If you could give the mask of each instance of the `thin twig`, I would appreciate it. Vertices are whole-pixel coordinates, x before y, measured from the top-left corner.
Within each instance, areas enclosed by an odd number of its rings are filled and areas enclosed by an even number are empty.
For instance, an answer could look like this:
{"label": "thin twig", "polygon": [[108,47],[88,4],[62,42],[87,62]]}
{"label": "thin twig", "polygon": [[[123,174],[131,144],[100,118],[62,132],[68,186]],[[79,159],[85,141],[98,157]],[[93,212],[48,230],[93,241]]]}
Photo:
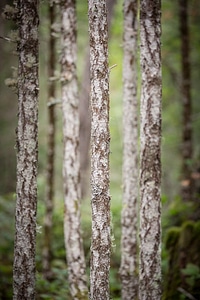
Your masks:
{"label": "thin twig", "polygon": [[0,38],[9,42],[13,42],[13,40],[9,39],[11,38],[0,36]]}
{"label": "thin twig", "polygon": [[181,287],[180,286],[177,290],[183,294],[187,297],[192,300],[198,300],[196,298],[191,295],[191,294]]}
{"label": "thin twig", "polygon": [[17,38],[16,40],[14,39],[10,39],[12,38],[0,36],[0,39],[2,39],[9,42],[13,43],[17,43]]}
{"label": "thin twig", "polygon": [[109,66],[109,71],[112,71],[110,70],[117,66],[117,64],[112,65],[110,68]]}

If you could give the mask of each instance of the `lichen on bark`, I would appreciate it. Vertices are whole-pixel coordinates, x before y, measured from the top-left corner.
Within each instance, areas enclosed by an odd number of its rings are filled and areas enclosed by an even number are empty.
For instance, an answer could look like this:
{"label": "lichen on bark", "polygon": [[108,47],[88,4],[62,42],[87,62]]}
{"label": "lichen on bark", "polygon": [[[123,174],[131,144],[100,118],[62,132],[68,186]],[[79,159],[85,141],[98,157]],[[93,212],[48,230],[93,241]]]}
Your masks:
{"label": "lichen on bark", "polygon": [[106,1],[88,0],[89,8],[88,14],[89,19],[90,53],[91,94],[91,178],[91,194],[92,216],[92,231],[91,254],[90,283],[90,295],[91,299],[110,299],[109,290],[109,277],[111,244],[110,229],[110,204],[109,181],[109,154],[110,150],[109,115],[109,77],[108,54],[108,31],[107,18]]}
{"label": "lichen on bark", "polygon": [[123,67],[123,118],[123,195],[122,218],[121,222],[122,224],[121,252],[121,259],[120,274],[122,285],[122,299],[136,299],[138,292],[138,280],[137,241],[138,213],[137,201],[138,193],[138,151],[137,147],[138,139],[137,103],[137,77],[136,72],[137,50],[137,16],[138,8],[137,1],[133,0],[125,0],[123,8],[124,14],[124,23],[123,46],[124,50]]}
{"label": "lichen on bark", "polygon": [[38,93],[39,89],[38,82],[38,26],[39,22],[38,9],[38,0],[28,1],[23,1],[19,0],[15,2],[17,6],[17,23],[19,30],[19,39],[17,45],[17,49],[19,54],[18,73],[18,115],[17,138],[17,169],[16,206],[15,223],[16,229],[14,251],[13,282],[13,299],[35,299],[35,259],[36,237],[36,223],[37,201],[37,171],[38,149]]}
{"label": "lichen on bark", "polygon": [[141,104],[140,108],[141,116],[140,139],[141,144],[140,147],[141,154],[140,171],[140,196],[141,200],[140,205],[140,254],[139,279],[140,283],[139,290],[139,299],[160,299],[161,295],[161,198],[161,160],[160,156],[161,138],[161,44],[160,40],[161,32],[161,5],[160,0],[142,0],[140,4],[140,32],[141,44],[140,48],[141,56],[140,60],[142,77],[141,96]]}
{"label": "lichen on bark", "polygon": [[61,59],[61,73],[62,95],[63,127],[64,153],[63,169],[64,189],[65,206],[64,219],[64,229],[66,253],[68,267],[68,271],[70,291],[72,299],[88,299],[88,295],[86,269],[81,231],[80,202],[80,167],[78,147],[79,141],[79,120],[78,107],[79,103],[78,98],[78,89],[76,69],[76,19],[75,0],[69,1],[61,1],[61,16],[62,20],[61,35],[62,54]]}

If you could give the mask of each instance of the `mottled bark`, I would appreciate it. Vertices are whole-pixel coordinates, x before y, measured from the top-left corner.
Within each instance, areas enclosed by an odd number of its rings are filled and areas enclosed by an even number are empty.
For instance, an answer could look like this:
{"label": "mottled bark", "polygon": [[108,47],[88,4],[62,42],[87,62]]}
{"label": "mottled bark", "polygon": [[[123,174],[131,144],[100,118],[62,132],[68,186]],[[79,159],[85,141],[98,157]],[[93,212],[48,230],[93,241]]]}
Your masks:
{"label": "mottled bark", "polygon": [[[44,241],[42,255],[43,272],[44,278],[49,279],[51,278],[51,271],[52,249],[52,242],[53,214],[53,210],[54,202],[53,204],[54,190],[54,168],[55,146],[55,106],[50,104],[55,97],[55,81],[49,81],[48,86],[48,124],[47,147],[47,157],[46,184],[45,205],[44,228]],[[52,34],[52,26],[55,21],[55,3],[51,3],[53,4],[49,4],[49,48],[48,71],[48,78],[53,77],[55,69],[56,61],[56,43],[55,39]]]}
{"label": "mottled bark", "polygon": [[92,216],[92,232],[91,255],[90,280],[90,295],[91,299],[110,299],[109,292],[109,278],[111,242],[110,235],[110,205],[109,182],[109,158],[110,144],[109,121],[109,77],[108,54],[108,31],[107,18],[106,1],[88,0],[89,9],[88,13],[89,19],[90,52],[91,78],[91,194]]}
{"label": "mottled bark", "polygon": [[[80,155],[81,177],[81,194],[82,198],[86,196],[89,188],[89,178],[88,173],[90,165],[89,154],[90,142],[91,126],[91,122],[89,106],[90,92],[90,64],[89,51],[87,52],[85,61],[86,61],[84,70],[83,75],[81,91],[80,96]],[[108,30],[109,30],[111,22],[113,15],[114,6],[117,0],[107,0],[108,20]]]}
{"label": "mottled bark", "polygon": [[192,113],[191,85],[190,59],[190,44],[188,24],[188,0],[179,0],[179,9],[180,27],[181,49],[181,66],[182,70],[181,77],[181,96],[183,105],[182,136],[182,177],[181,192],[183,200],[186,201],[192,200],[192,191],[191,172],[193,152],[192,137],[192,119],[191,121]]}
{"label": "mottled bark", "polygon": [[18,81],[18,115],[17,138],[17,185],[16,192],[17,196],[16,207],[16,230],[14,252],[13,283],[13,299],[35,299],[35,259],[36,237],[36,220],[37,198],[37,185],[36,181],[37,177],[38,145],[38,79],[38,25],[39,21],[38,12],[38,1],[34,0],[30,1],[18,0],[17,4],[18,10],[18,17],[19,37],[18,48],[19,58]]}
{"label": "mottled bark", "polygon": [[85,261],[81,234],[80,207],[80,168],[78,147],[79,141],[79,137],[78,90],[76,68],[76,21],[75,0],[63,1],[61,3],[61,16],[62,20],[61,39],[62,48],[61,65],[62,98],[63,120],[64,157],[63,167],[64,189],[65,206],[64,219],[64,227],[65,243],[68,268],[69,283],[70,291],[72,299],[88,299],[86,271]]}
{"label": "mottled bark", "polygon": [[161,79],[161,46],[160,42],[161,32],[161,7],[160,0],[142,0],[140,10],[141,66],[142,79],[141,100],[141,121],[140,136],[141,146],[140,195],[141,199],[140,208],[140,255],[139,278],[139,299],[142,300],[146,299],[157,300],[161,298],[161,189],[161,155],[160,151],[161,145]]}
{"label": "mottled bark", "polygon": [[123,202],[121,222],[122,224],[121,251],[121,262],[120,273],[122,285],[122,299],[126,300],[131,299],[137,299],[138,283],[137,268],[138,264],[137,259],[137,235],[138,213],[137,208],[138,186],[138,132],[137,109],[137,78],[136,71],[137,49],[137,32],[138,28],[137,23],[137,13],[138,9],[137,0],[125,0],[123,9],[124,17],[124,23],[123,46],[124,50],[123,67]]}

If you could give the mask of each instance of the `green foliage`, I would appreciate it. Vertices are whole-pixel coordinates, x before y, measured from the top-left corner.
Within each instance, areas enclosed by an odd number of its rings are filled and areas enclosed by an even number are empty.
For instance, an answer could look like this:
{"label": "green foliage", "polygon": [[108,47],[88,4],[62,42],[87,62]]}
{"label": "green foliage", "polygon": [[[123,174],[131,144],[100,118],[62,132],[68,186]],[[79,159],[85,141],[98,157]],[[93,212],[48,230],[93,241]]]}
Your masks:
{"label": "green foliage", "polygon": [[186,276],[186,281],[189,286],[194,287],[195,281],[198,279],[200,279],[200,267],[191,263],[188,263],[186,267],[186,268],[181,270],[182,274]]}
{"label": "green foliage", "polygon": [[[165,269],[163,285],[165,286],[163,288],[164,292],[162,298],[164,300],[173,300],[177,299],[178,295],[177,286],[179,286],[180,282],[180,278],[179,273],[180,268],[178,264],[178,257],[177,244],[179,239],[180,233],[180,229],[175,227],[171,227],[167,233],[166,238],[165,245],[167,253],[165,251]],[[171,263],[173,266],[173,270],[171,270]],[[172,274],[173,272],[173,276],[172,278]]]}
{"label": "green foliage", "polygon": [[0,279],[1,277],[0,284],[0,299],[12,299],[12,274],[13,256],[13,252],[14,230],[14,217],[13,219],[14,213],[14,199],[13,195],[8,195],[4,197],[0,196],[0,212],[1,210],[0,217]]}
{"label": "green foliage", "polygon": [[61,267],[61,264],[59,260],[59,266],[56,266],[52,268],[53,276],[51,281],[46,281],[40,273],[37,273],[36,282],[36,287],[37,295],[36,299],[39,300],[45,299],[46,300],[57,300],[70,299],[69,292],[69,288],[67,282],[67,271],[66,266],[64,263]]}
{"label": "green foliage", "polygon": [[169,229],[167,233],[165,243],[167,254],[167,260],[168,266],[165,270],[164,279],[164,287],[163,300],[169,299],[170,300],[180,299],[184,299],[185,295],[180,291],[187,291],[197,299],[199,299],[200,293],[199,294],[200,274],[200,257],[199,253],[200,245],[200,222],[186,221],[179,227],[174,227]]}
{"label": "green foliage", "polygon": [[[110,288],[111,286],[110,290],[111,298],[112,299],[118,300],[116,299],[122,299],[120,298],[121,292],[121,286],[119,276],[118,269],[115,265],[111,265],[110,276]],[[117,266],[118,268],[118,265]]]}
{"label": "green foliage", "polygon": [[168,198],[165,195],[162,199],[163,207],[162,221],[163,233],[165,234],[166,230],[168,230],[172,225],[172,227],[177,226],[181,226],[185,221],[186,220],[191,220],[196,219],[196,213],[198,213],[199,209],[198,203],[190,201],[190,202],[183,202],[180,196],[176,196],[173,201],[169,202]]}
{"label": "green foliage", "polygon": [[194,209],[194,203],[190,202],[183,202],[181,198],[182,197],[177,196],[171,204],[170,203],[169,210],[169,216],[171,220],[171,225],[176,225],[174,226],[181,225],[185,220],[189,219]]}
{"label": "green foliage", "polygon": [[180,228],[176,227],[171,227],[168,231],[166,237],[165,246],[166,244],[166,249],[168,249],[169,251],[170,248],[175,246],[176,245],[180,235]]}

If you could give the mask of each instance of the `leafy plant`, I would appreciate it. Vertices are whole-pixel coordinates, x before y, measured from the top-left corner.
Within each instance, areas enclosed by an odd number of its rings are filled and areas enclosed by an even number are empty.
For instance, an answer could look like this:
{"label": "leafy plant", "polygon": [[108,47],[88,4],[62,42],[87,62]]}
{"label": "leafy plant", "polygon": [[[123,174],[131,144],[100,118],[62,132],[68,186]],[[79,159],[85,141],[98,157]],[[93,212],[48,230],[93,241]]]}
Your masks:
{"label": "leafy plant", "polygon": [[200,270],[199,266],[196,265],[191,263],[188,263],[186,267],[186,268],[181,270],[182,274],[186,276],[186,281],[189,286],[193,287],[195,283],[196,280],[199,279],[200,279]]}

